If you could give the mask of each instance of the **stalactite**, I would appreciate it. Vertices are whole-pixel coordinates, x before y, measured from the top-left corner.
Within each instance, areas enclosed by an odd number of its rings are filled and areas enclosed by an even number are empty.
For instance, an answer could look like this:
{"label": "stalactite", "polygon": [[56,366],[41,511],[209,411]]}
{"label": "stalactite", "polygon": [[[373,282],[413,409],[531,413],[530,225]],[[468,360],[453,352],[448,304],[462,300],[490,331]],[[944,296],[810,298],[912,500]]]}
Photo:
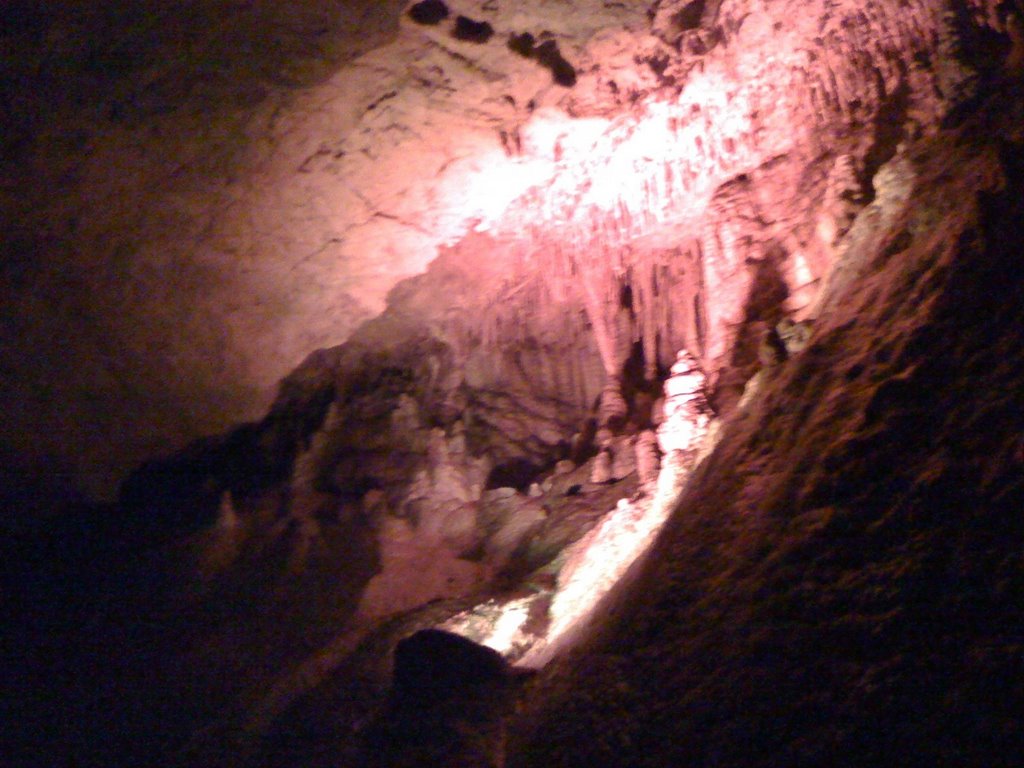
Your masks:
{"label": "stalactite", "polygon": [[660,303],[656,294],[655,283],[656,263],[648,253],[640,267],[640,279],[637,283],[638,306],[636,314],[639,319],[639,326],[645,365],[644,375],[646,380],[653,381],[657,374],[657,341],[659,332],[663,326],[664,316],[659,317]]}
{"label": "stalactite", "polygon": [[598,412],[598,422],[600,426],[616,432],[622,429],[628,416],[629,407],[622,393],[622,380],[616,377],[608,380],[601,394]]}
{"label": "stalactite", "polygon": [[[581,155],[564,154],[557,177],[513,203],[506,216],[508,241],[530,241],[522,256],[524,274],[529,264],[544,275],[546,294],[516,294],[516,300],[582,308],[582,322],[564,316],[573,334],[589,334],[603,364],[605,381],[620,374],[634,343],[640,343],[647,379],[674,363],[676,350],[686,348],[709,369],[724,365],[750,289],[751,273],[746,262],[761,260],[770,232],[802,214],[796,207],[822,198],[824,175],[810,179],[812,188],[792,203],[766,205],[769,200],[794,197],[795,190],[781,189],[767,163],[797,164],[811,160],[791,154],[802,132],[874,121],[899,87],[909,88],[911,108],[933,113],[941,108],[940,74],[914,63],[913,53],[936,48],[947,33],[941,9],[923,0],[908,0],[906,13],[884,4],[829,9],[813,43],[771,61],[744,63],[771,77],[775,90],[765,90],[762,79],[750,77],[724,100],[685,87],[673,102],[646,104],[641,120],[610,122],[607,132]],[[816,280],[829,268],[833,254],[794,235],[785,247],[795,256],[783,269],[787,286],[804,296],[816,290]],[[528,320],[503,306],[513,294],[500,291],[487,311],[485,344],[527,343],[535,334]],[[844,172],[862,166],[865,146],[848,143],[812,149],[846,154]],[[542,376],[557,379],[557,387],[575,389],[577,382],[592,378],[581,370],[579,378],[554,368]],[[692,74],[695,83],[718,66],[713,52]],[[807,123],[785,126],[783,115],[806,112]],[[632,306],[624,311],[618,295],[625,285],[632,293]],[[891,35],[866,35],[866,27],[890,29]]]}

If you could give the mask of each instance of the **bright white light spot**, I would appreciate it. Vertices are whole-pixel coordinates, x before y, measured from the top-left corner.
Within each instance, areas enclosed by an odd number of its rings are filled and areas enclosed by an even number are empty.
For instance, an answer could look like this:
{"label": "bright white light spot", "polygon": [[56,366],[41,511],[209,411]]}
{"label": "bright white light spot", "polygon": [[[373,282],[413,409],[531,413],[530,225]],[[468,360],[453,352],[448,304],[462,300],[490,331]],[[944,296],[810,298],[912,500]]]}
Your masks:
{"label": "bright white light spot", "polygon": [[541,596],[535,595],[502,603],[497,600],[491,600],[455,616],[440,626],[440,628],[465,636],[506,656],[522,651],[538,638],[528,635],[523,629],[529,617],[530,607]]}
{"label": "bright white light spot", "polygon": [[670,504],[649,502],[635,503],[622,500],[574,550],[566,567],[569,571],[552,604],[549,642],[553,642],[581,619],[589,616],[598,603],[624,574],[626,570],[648,547],[668,516]]}
{"label": "bright white light spot", "polygon": [[793,259],[795,275],[797,281],[796,286],[799,287],[811,283],[814,279],[805,256],[801,252],[796,252]]}
{"label": "bright white light spot", "polygon": [[517,642],[522,640],[522,628],[528,618],[529,606],[525,601],[521,600],[509,604],[504,608],[490,635],[482,641],[482,644],[504,654],[509,653]]}
{"label": "bright white light spot", "polygon": [[523,150],[529,155],[549,161],[556,161],[563,157],[584,158],[590,156],[597,142],[609,127],[610,121],[603,118],[573,118],[558,109],[549,108],[537,111],[522,129]]}
{"label": "bright white light spot", "polygon": [[711,450],[707,442],[717,439],[717,431],[711,431],[704,396],[705,378],[689,353],[681,351],[665,385],[665,420],[659,431],[659,442],[665,453],[653,497],[630,501],[623,499],[582,539],[568,550],[565,565],[559,575],[558,588],[550,610],[550,626],[544,644],[536,646],[519,661],[524,666],[541,667],[563,648],[576,640],[574,634],[587,625],[602,600],[622,577],[630,566],[648,550],[676,505],[692,468],[694,453],[705,455]]}

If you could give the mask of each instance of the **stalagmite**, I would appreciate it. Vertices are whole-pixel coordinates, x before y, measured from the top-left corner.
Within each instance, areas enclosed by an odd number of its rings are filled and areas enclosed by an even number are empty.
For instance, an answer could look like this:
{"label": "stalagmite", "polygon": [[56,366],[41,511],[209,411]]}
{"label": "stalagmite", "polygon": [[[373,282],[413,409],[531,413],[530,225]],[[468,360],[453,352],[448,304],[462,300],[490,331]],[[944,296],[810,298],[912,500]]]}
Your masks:
{"label": "stalagmite", "polygon": [[705,377],[692,355],[681,349],[671,369],[671,373],[665,384],[664,419],[657,431],[658,442],[662,452],[676,461],[686,461],[686,457],[694,455],[707,431],[710,420],[711,411],[706,399],[705,389],[706,383]]}
{"label": "stalagmite", "polygon": [[614,378],[608,381],[601,395],[598,417],[599,425],[614,432],[622,428],[628,415],[628,405],[622,394],[622,383],[620,379]]}
{"label": "stalagmite", "polygon": [[617,481],[629,476],[636,471],[635,436],[629,435],[622,435],[613,439],[611,446],[612,463],[611,468],[611,478]]}
{"label": "stalagmite", "polygon": [[652,489],[657,480],[660,467],[660,454],[657,433],[653,430],[644,430],[637,436],[635,444],[636,464],[638,480],[642,488],[646,490]]}
{"label": "stalagmite", "polygon": [[590,478],[590,482],[597,484],[608,483],[612,478],[612,459],[610,450],[604,448],[594,459]]}

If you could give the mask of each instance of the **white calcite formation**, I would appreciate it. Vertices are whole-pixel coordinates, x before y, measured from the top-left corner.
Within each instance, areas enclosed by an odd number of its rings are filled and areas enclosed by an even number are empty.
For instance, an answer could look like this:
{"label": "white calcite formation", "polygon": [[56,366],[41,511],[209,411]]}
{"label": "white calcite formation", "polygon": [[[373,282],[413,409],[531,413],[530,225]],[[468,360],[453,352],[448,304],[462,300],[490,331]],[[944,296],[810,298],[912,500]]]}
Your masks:
{"label": "white calcite formation", "polygon": [[657,430],[658,443],[663,453],[672,456],[676,454],[692,457],[701,444],[707,432],[711,418],[711,412],[706,399],[706,378],[690,353],[681,350],[664,385],[663,419]]}

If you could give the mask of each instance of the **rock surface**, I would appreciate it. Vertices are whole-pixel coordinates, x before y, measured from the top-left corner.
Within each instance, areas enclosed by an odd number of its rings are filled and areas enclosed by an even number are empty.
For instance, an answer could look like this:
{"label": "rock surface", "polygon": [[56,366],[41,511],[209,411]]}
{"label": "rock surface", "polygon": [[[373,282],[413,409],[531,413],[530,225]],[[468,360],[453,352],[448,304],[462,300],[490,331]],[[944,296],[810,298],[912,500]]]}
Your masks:
{"label": "rock surface", "polygon": [[384,768],[413,765],[476,766],[480,768],[499,768],[504,762],[505,735],[503,717],[512,700],[513,671],[500,654],[457,635],[439,630],[422,630],[399,642],[395,650],[395,671],[387,710],[368,728],[357,764],[360,768]]}

